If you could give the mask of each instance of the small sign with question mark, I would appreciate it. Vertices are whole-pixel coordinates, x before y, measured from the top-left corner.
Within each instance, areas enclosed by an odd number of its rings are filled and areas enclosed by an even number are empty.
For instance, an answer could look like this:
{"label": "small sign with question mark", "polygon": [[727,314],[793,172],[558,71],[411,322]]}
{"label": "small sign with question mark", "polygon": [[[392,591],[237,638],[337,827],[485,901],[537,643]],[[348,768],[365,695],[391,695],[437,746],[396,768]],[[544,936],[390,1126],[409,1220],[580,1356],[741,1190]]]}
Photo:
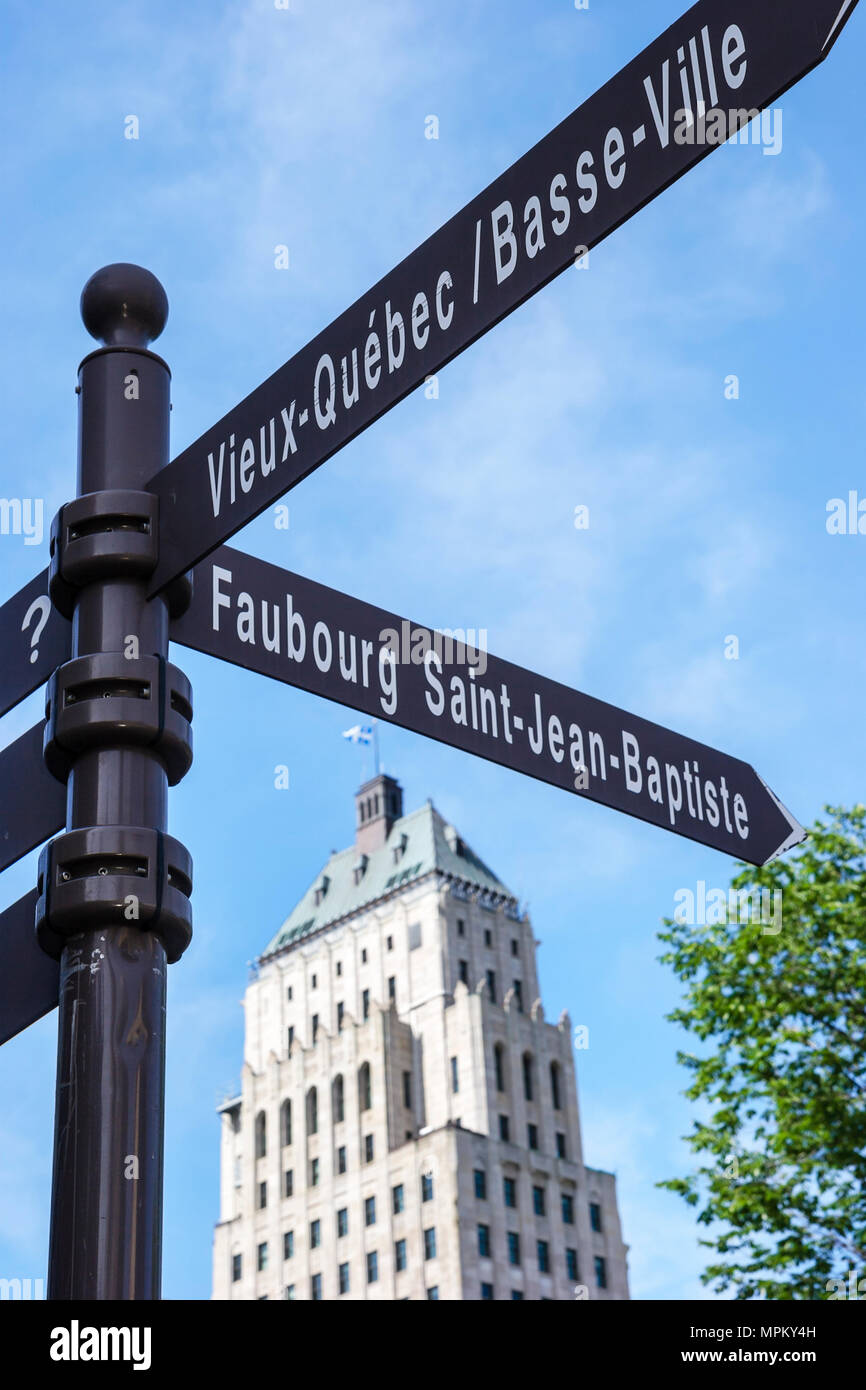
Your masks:
{"label": "small sign with question mark", "polygon": [[48,596],[43,595],[36,599],[27,610],[22,623],[22,632],[26,632],[34,618],[38,614],[38,618],[31,636],[31,644],[30,663],[34,663],[38,657],[38,643],[51,611],[51,602]]}

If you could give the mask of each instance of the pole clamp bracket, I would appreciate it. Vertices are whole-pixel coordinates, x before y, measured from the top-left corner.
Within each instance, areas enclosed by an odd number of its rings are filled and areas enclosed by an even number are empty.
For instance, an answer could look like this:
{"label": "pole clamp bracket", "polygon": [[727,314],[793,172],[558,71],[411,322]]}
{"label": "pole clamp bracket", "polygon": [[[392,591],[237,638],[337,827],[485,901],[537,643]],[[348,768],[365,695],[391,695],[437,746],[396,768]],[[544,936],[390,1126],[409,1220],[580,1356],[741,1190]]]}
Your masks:
{"label": "pole clamp bracket", "polygon": [[[68,619],[72,618],[78,590],[92,583],[113,579],[147,579],[157,566],[159,540],[157,495],[145,491],[114,489],[85,494],[62,506],[52,522],[50,544],[49,590],[54,606]],[[167,586],[164,592],[171,617],[179,617],[188,606],[191,598],[191,575],[185,574]]]}
{"label": "pole clamp bracket", "polygon": [[65,782],[77,756],[101,746],[149,749],[164,763],[169,785],[177,785],[192,763],[192,693],[190,683],[181,670],[158,655],[129,658],[122,652],[102,652],[72,659],[56,669],[47,683],[43,750],[46,766],[57,779]]}
{"label": "pole clamp bracket", "polygon": [[57,837],[42,849],[39,860],[36,932],[41,948],[58,960],[69,937],[91,930],[116,929],[152,930],[162,940],[169,964],[178,960],[191,940],[192,857],[178,840],[158,830],[124,826],[98,826],[72,830]]}

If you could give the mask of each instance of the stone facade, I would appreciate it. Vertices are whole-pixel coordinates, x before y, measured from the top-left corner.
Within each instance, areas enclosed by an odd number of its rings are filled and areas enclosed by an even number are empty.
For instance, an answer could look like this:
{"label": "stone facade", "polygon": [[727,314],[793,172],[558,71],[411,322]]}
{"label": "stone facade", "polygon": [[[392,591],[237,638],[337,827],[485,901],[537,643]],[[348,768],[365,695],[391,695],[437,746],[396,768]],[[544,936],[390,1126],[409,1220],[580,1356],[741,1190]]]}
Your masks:
{"label": "stone facade", "polygon": [[214,1299],[628,1299],[627,1267],[613,1176],[584,1167],[569,1017],[546,1023],[539,996],[532,926],[511,894],[430,805],[404,818],[400,788],[381,775],[360,789],[356,845],[331,859],[261,958],[245,997],[245,1052],[240,1094],[221,1106],[221,1199],[214,1243]]}

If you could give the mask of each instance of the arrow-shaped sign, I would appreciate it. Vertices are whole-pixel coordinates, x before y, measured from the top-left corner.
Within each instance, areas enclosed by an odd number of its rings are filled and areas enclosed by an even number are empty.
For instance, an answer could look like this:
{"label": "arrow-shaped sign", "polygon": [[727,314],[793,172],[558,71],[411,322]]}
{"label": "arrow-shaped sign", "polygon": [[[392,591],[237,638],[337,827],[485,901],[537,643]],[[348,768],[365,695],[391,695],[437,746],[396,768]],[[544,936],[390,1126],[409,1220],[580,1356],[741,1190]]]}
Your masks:
{"label": "arrow-shaped sign", "polygon": [[71,626],[52,605],[48,593],[48,574],[46,570],[32,580],[12,598],[0,607],[0,651],[4,655],[0,667],[0,715],[4,714],[41,685],[46,682],[56,667],[70,658]]}
{"label": "arrow-shaped sign", "polygon": [[747,763],[465,644],[465,634],[441,634],[224,546],[195,569],[193,602],[186,614],[171,625],[172,640],[501,764],[758,865],[802,840],[806,834]]}
{"label": "arrow-shaped sign", "polygon": [[2,964],[0,971],[0,1045],[56,1007],[59,995],[59,963],[47,955],[38,944],[35,929],[35,912],[37,893],[35,889],[0,915],[0,957]]}
{"label": "arrow-shaped sign", "polygon": [[493,326],[667,188],[825,58],[855,6],[834,0],[702,0],[284,365],[148,483],[160,499],[161,556],[151,589],[153,593],[227,539]]}
{"label": "arrow-shaped sign", "polygon": [[66,818],[66,788],[47,771],[43,759],[44,722],[36,725],[0,753],[0,870],[4,869],[62,829]]}

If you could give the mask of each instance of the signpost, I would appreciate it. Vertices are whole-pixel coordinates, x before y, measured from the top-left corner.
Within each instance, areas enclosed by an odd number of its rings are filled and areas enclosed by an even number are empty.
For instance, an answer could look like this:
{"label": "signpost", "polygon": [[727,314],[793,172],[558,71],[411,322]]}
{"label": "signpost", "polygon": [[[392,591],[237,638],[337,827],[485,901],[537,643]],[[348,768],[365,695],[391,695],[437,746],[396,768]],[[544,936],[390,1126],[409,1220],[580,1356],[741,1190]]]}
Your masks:
{"label": "signpost", "polygon": [[160,558],[150,586],[153,593],[229,538],[414,389],[647,204],[825,58],[855,6],[838,0],[700,0],[645,50],[178,457],[148,484],[160,499]]}
{"label": "signpost", "polygon": [[0,915],[0,957],[2,964],[0,971],[0,1044],[4,1043],[57,1006],[59,990],[59,965],[40,948],[34,930],[37,893],[34,889]]}
{"label": "signpost", "polygon": [[[169,308],[161,285],[139,266],[113,265],[95,274],[81,297],[84,324],[103,344],[80,364],[79,489],[54,522],[50,567],[0,608],[0,715],[47,681],[46,719],[0,753],[0,870],[66,826],[41,854],[38,888],[0,914],[0,1043],[60,1003],[49,1298],[154,1299],[160,1293],[166,965],[179,958],[191,937],[192,865],[186,849],[166,833],[167,790],[191,765],[192,694],[184,675],[167,661],[168,638],[473,753],[758,865],[798,843],[805,834],[749,764],[455,640],[223,546],[229,537],[677,179],[825,58],[853,11],[856,0],[702,0],[169,466],[168,367],[147,345],[161,332]],[[183,573],[197,565],[193,602]]]}
{"label": "signpost", "polygon": [[171,628],[172,640],[401,726],[626,813],[758,866],[805,838],[803,830],[748,764],[459,641],[225,546],[195,568],[193,603]]}
{"label": "signpost", "polygon": [[64,824],[66,812],[66,797],[64,787],[47,772],[42,756],[44,724],[38,724],[22,735],[0,753],[0,870],[5,869],[57,832]]}
{"label": "signpost", "polygon": [[48,680],[53,671],[69,657],[71,639],[69,622],[61,616],[50,602],[47,571],[36,577],[13,597],[0,607],[0,715],[4,714]]}

